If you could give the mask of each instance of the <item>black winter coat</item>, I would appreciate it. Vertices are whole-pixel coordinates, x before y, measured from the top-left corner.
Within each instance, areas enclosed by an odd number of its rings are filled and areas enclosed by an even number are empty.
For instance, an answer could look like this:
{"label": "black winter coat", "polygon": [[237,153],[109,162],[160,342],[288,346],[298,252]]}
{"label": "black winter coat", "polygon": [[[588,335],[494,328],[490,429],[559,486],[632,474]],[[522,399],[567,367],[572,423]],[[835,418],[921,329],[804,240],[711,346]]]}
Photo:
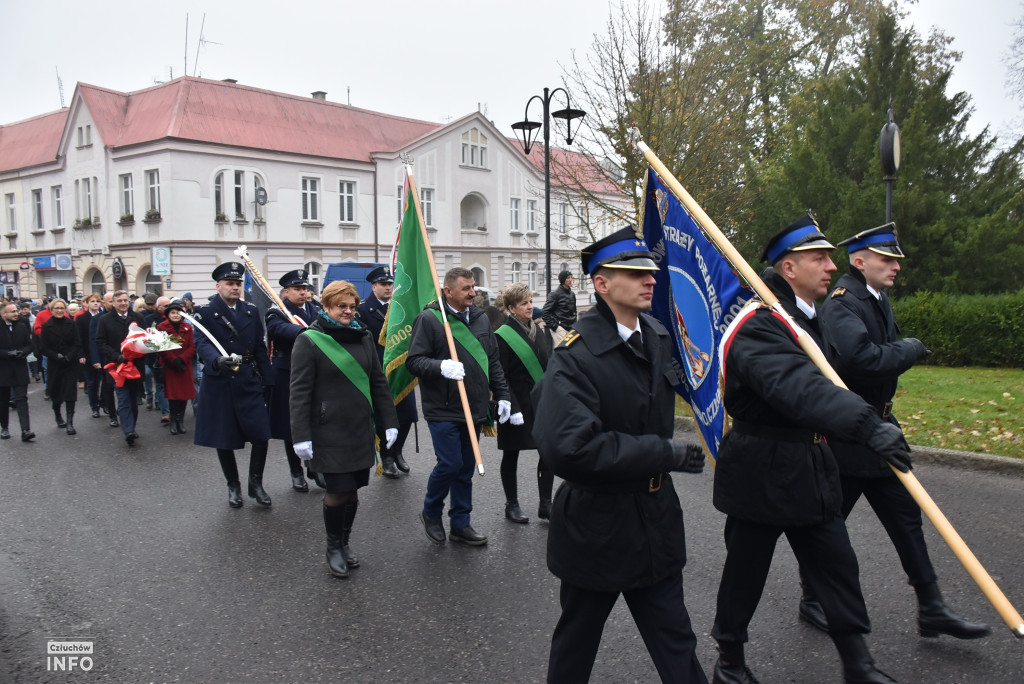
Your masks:
{"label": "black winter coat", "polygon": [[78,360],[84,356],[74,321],[65,315],[64,317],[52,317],[41,326],[40,349],[48,361],[47,386],[51,399],[56,402],[74,402],[77,398],[77,384],[81,365]]}
{"label": "black winter coat", "polygon": [[[714,481],[713,502],[718,510],[743,520],[767,525],[796,526],[819,524],[838,516],[842,499],[838,467],[826,440],[813,441],[813,433],[823,433],[828,439],[863,440],[882,422],[874,410],[854,393],[836,386],[820,372],[796,341],[794,332],[767,308],[760,308],[742,323],[730,341],[723,371],[725,378],[724,405],[734,421],[733,429],[725,435],[719,450]],[[764,279],[790,315],[828,355],[817,324],[797,308],[793,291],[783,278],[773,273]]]}
{"label": "black winter coat", "polygon": [[[917,361],[917,352],[908,341],[898,339],[899,332],[887,295],[878,300],[870,292],[860,271],[853,269],[840,278],[821,310],[822,322],[828,332],[834,367],[849,388],[874,407],[881,416],[886,403],[891,401],[896,391],[899,376]],[[859,477],[895,477],[893,470],[882,458],[861,444],[834,440],[831,444],[842,474]],[[896,418],[890,415],[887,420],[898,426]]]}
{"label": "black winter coat", "polygon": [[[135,322],[140,328],[144,328],[144,322],[140,313],[128,309],[126,319],[122,319],[116,311],[112,310],[98,319],[95,340],[102,366],[116,361],[121,354],[120,348],[122,343],[128,335],[131,322]],[[146,355],[133,360],[142,377],[146,376],[144,368]]]}
{"label": "black winter coat", "polygon": [[543,319],[548,330],[554,332],[560,327],[566,330],[571,329],[577,320],[577,314],[576,295],[568,288],[560,284],[559,287],[552,291],[545,302],[543,309]]}
{"label": "black winter coat", "polygon": [[385,429],[398,427],[398,421],[389,387],[377,356],[374,344],[366,328],[354,329],[331,326],[318,318],[309,329],[326,334],[352,355],[369,378],[372,407],[357,387],[312,340],[306,331],[297,337],[293,348],[290,385],[291,405],[291,431],[294,442],[312,441],[313,458],[309,467],[316,472],[345,473],[368,469],[375,461],[374,423],[382,433]]}
{"label": "black winter coat", "polygon": [[[29,373],[27,361],[27,357],[32,351],[33,344],[31,327],[27,321],[20,319],[14,321],[10,331],[5,320],[0,319],[0,387],[11,387],[29,385]],[[13,358],[7,353],[12,350],[18,350],[22,352],[20,358]]]}
{"label": "black winter coat", "polygon": [[[676,466],[669,440],[673,436],[676,374],[672,369],[671,340],[663,326],[650,316],[639,316],[647,359],[639,356],[618,334],[613,314],[599,297],[597,307],[582,315],[572,332],[554,350],[547,369],[532,395],[537,413],[533,433],[541,458],[564,481],[554,497],[548,538],[547,563],[552,573],[569,584],[597,591],[623,591],[652,585],[681,570],[686,560],[683,514],[669,472]],[[647,493],[649,479],[663,473],[659,491]],[[639,492],[623,492],[625,487],[639,487]]]}
{"label": "black winter coat", "polygon": [[[422,411],[426,421],[466,423],[457,383],[441,375],[441,361],[451,358],[443,326],[434,311],[439,310],[438,302],[434,302],[426,307],[414,320],[406,364],[409,371],[420,379]],[[455,342],[458,359],[465,367],[464,383],[474,424],[478,425],[486,421],[489,401],[492,395],[495,401],[511,399],[499,360],[497,344],[488,319],[481,309],[471,305],[469,309],[469,329],[480,342],[488,357],[489,377],[469,352],[459,342]],[[467,325],[449,310],[448,318],[450,326]]]}
{"label": "black winter coat", "polygon": [[[500,450],[524,450],[537,449],[532,436],[535,414],[530,394],[536,384],[525,365],[504,339],[496,334],[500,361],[510,393],[511,401],[511,414],[523,413],[524,423],[520,426],[512,425],[510,421],[497,426],[497,445]],[[546,369],[551,353],[551,339],[538,329],[532,342],[522,324],[512,316],[507,316],[505,325],[519,336],[532,349],[538,360],[542,369]]]}
{"label": "black winter coat", "polygon": [[[266,330],[272,357],[271,363],[275,380],[269,404],[271,438],[292,441],[290,427],[290,406],[289,393],[291,358],[294,342],[306,328],[291,322],[278,308],[271,308],[265,315]],[[288,301],[283,301],[290,314],[297,316],[309,326],[316,320],[320,307],[308,301],[301,308]]]}

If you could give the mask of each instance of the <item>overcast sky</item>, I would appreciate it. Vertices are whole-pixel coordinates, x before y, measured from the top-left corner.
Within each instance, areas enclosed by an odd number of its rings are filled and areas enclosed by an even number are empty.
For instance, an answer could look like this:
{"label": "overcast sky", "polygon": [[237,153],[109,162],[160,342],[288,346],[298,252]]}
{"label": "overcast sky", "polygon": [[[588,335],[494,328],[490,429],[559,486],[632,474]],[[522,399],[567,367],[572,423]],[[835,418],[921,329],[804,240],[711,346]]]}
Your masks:
{"label": "overcast sky", "polygon": [[[242,84],[305,96],[316,90],[326,90],[328,100],[441,123],[482,108],[501,130],[510,134],[509,124],[522,118],[526,101],[545,87],[557,87],[573,52],[585,56],[596,34],[604,33],[609,10],[608,0],[517,0],[510,2],[431,0],[292,2],[221,0],[212,3],[103,0],[0,0],[0,64],[4,64],[0,94],[0,123],[9,123],[58,109],[61,103],[56,76],[59,69],[66,104],[79,81],[120,91],[138,90],[183,74],[195,72],[198,46],[198,75],[212,79],[235,78]],[[963,52],[963,60],[957,67],[952,87],[971,93],[975,106],[974,133],[990,122],[994,132],[1024,134],[1021,108],[1005,95],[1005,59],[1011,42],[1013,22],[1024,14],[1021,0],[924,0],[912,9],[914,22],[923,33],[933,24],[956,38],[954,48]],[[197,45],[205,11],[204,46]],[[539,119],[540,111],[535,102],[530,118]],[[186,57],[186,12],[188,16],[188,48]]]}

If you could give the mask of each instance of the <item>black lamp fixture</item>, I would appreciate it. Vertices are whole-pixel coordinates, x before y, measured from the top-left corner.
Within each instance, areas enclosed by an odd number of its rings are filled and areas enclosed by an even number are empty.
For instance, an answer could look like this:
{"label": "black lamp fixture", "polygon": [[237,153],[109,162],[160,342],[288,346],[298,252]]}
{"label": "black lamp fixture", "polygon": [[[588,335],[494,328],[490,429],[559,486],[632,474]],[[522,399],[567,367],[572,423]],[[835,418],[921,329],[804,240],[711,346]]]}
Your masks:
{"label": "black lamp fixture", "polygon": [[882,179],[886,184],[886,198],[885,221],[891,223],[893,186],[899,171],[901,160],[901,141],[899,127],[895,122],[891,95],[887,115],[887,121],[881,129],[879,150],[881,162],[884,174]]}
{"label": "black lamp fixture", "polygon": [[[528,100],[524,114],[524,120],[512,124],[512,128],[523,145],[524,153],[528,156],[536,141],[538,132],[542,129],[544,145],[545,191],[545,246],[546,262],[545,283],[547,296],[551,293],[550,199],[551,194],[550,179],[550,139],[551,117],[565,121],[566,137],[566,144],[571,145],[586,114],[583,110],[572,108],[568,92],[561,88],[550,90],[544,87],[543,96],[535,95]],[[535,99],[542,101],[543,122],[531,121],[528,114],[530,106]],[[566,98],[566,108],[551,112],[550,107],[553,96],[560,91]]]}

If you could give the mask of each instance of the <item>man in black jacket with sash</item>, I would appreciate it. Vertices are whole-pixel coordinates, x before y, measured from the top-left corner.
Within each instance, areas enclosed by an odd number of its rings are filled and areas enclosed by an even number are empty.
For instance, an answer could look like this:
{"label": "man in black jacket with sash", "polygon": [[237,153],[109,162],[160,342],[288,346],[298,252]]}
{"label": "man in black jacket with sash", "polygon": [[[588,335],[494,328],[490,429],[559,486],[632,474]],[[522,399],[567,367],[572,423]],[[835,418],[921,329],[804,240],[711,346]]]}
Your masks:
{"label": "man in black jacket with sash", "polygon": [[[898,339],[898,329],[886,291],[892,287],[904,256],[897,239],[894,223],[863,231],[839,244],[848,248],[851,270],[841,277],[822,308],[822,322],[828,332],[836,370],[850,389],[867,401],[882,419],[898,427],[892,408],[899,375],[930,354],[922,342],[913,338]],[[964,639],[981,638],[991,633],[987,625],[968,622],[951,611],[943,601],[923,534],[921,510],[886,462],[862,444],[836,440],[831,443],[840,470],[843,498],[841,513],[846,519],[863,493],[892,541],[917,596],[919,633],[927,638],[945,634]],[[799,611],[800,619],[827,633],[829,627],[819,604],[805,585]]]}
{"label": "man in black jacket with sash", "polygon": [[22,441],[29,442],[36,436],[30,429],[29,409],[27,397],[27,387],[29,383],[29,372],[27,358],[32,350],[32,333],[28,320],[20,320],[18,306],[13,302],[0,301],[0,439],[9,439],[9,401],[13,395],[21,430]]}
{"label": "man in black jacket with sash", "polygon": [[[497,401],[500,422],[505,422],[511,415],[510,398],[499,359],[497,345],[488,319],[482,310],[472,305],[475,294],[475,280],[472,272],[464,268],[453,268],[445,274],[443,300],[428,305],[414,320],[407,360],[408,371],[420,378],[422,409],[430,431],[437,463],[429,478],[421,517],[427,537],[434,543],[444,543],[445,537],[442,519],[444,499],[450,495],[449,513],[451,526],[449,537],[452,541],[474,546],[487,544],[487,537],[476,532],[470,524],[472,505],[472,482],[475,460],[469,434],[471,428],[479,436],[482,424],[487,420],[491,396]],[[455,342],[458,360],[452,360],[441,317],[440,306],[444,306]],[[473,422],[473,426],[467,425],[457,380],[463,380]]]}
{"label": "man in black jacket with sash", "polygon": [[[379,341],[393,293],[393,277],[388,266],[382,266],[372,270],[365,278],[371,284],[372,292],[360,303],[357,313],[359,320],[369,331],[375,343],[379,360],[383,363],[385,347]],[[385,477],[396,479],[400,476],[399,472],[407,473],[411,470],[403,456],[402,452],[413,423],[418,422],[415,391],[410,391],[406,397],[396,405],[399,423],[399,433],[396,442],[388,449],[382,426],[377,431],[380,447],[381,459]]]}
{"label": "man in black jacket with sash", "polygon": [[826,294],[835,266],[829,255],[832,248],[810,215],[802,216],[771,239],[762,257],[773,266],[761,276],[800,330],[794,329],[781,315],[754,301],[741,312],[727,330],[722,345],[725,407],[733,418],[732,429],[724,436],[718,456],[713,493],[714,506],[727,515],[725,534],[727,556],[720,584],[712,636],[718,641],[720,654],[713,681],[732,684],[756,681],[744,662],[743,645],[748,639],[747,628],[759,603],[779,536],[785,534],[813,592],[820,599],[843,664],[845,682],[884,683],[895,681],[875,668],[863,637],[871,629],[860,586],[857,561],[840,510],[842,499],[838,469],[827,440],[864,441],[870,449],[906,473],[911,464],[899,429],[880,418],[873,408],[854,393],[836,386],[817,368],[795,340],[798,333],[805,333],[828,354],[814,302]]}
{"label": "man in black jacket with sash", "polygon": [[645,243],[628,226],[582,250],[583,272],[591,275],[598,298],[597,307],[583,315],[554,351],[545,372],[532,394],[536,412],[533,434],[542,460],[564,481],[556,493],[551,510],[547,552],[548,568],[561,580],[560,599],[562,612],[552,637],[547,678],[549,682],[588,682],[607,617],[622,593],[663,682],[703,683],[707,681],[695,654],[696,641],[684,602],[682,570],[686,560],[683,514],[669,471],[701,472],[705,461],[700,447],[673,442],[675,393],[679,370],[673,367],[669,334],[658,321],[641,313],[651,308],[657,268]]}

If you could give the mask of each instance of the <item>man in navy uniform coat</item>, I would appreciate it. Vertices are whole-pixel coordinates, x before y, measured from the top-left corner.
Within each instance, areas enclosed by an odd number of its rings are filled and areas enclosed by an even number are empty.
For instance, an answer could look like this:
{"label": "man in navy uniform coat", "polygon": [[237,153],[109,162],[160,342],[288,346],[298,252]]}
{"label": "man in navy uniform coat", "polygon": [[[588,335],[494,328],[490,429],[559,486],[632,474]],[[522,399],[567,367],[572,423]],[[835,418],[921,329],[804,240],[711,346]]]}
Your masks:
{"label": "man in navy uniform coat", "polygon": [[[361,323],[369,329],[372,338],[377,345],[378,358],[383,364],[384,346],[379,343],[393,291],[393,277],[388,266],[382,266],[372,270],[365,279],[371,283],[372,292],[359,306],[357,314]],[[394,479],[399,478],[399,472],[408,473],[410,468],[403,456],[402,451],[412,425],[418,421],[414,390],[396,406],[399,420],[399,436],[390,449],[385,448],[386,441],[382,430],[378,430],[384,476]]]}
{"label": "man in navy uniform coat", "polygon": [[[320,310],[319,306],[310,302],[311,294],[308,289],[308,272],[301,269],[288,272],[278,280],[282,289],[281,298],[287,310],[283,312],[275,306],[268,310],[265,317],[268,340],[270,344],[275,381],[269,405],[271,438],[283,440],[294,490],[308,493],[308,485],[303,475],[301,462],[294,450],[290,424],[290,359],[295,340],[309,324],[313,323]],[[295,316],[307,325],[302,325],[292,322],[289,316]],[[311,471],[309,476],[319,482]]]}
{"label": "man in navy uniform coat", "polygon": [[[836,370],[849,388],[870,403],[881,419],[899,427],[891,408],[899,376],[931,353],[922,342],[914,338],[901,338],[886,291],[892,287],[904,256],[897,239],[894,223],[859,232],[838,245],[847,247],[851,268],[839,280],[821,310],[822,322],[829,334]],[[918,599],[918,624],[920,636],[933,637],[944,634],[963,639],[981,638],[991,633],[988,625],[969,622],[952,612],[943,601],[923,534],[921,509],[885,461],[862,444],[833,439],[831,446],[839,466],[843,497],[841,512],[846,519],[863,493],[892,541]],[[820,605],[805,584],[798,615],[803,621],[823,631],[828,632],[828,624]]]}
{"label": "man in navy uniform coat", "polygon": [[265,396],[275,382],[264,339],[264,327],[258,309],[253,305],[240,300],[245,270],[241,263],[230,262],[218,266],[213,272],[217,292],[208,305],[197,310],[197,317],[224,349],[226,356],[201,332],[195,338],[197,353],[204,365],[203,378],[200,387],[200,405],[202,409],[197,416],[194,444],[215,448],[228,486],[230,507],[242,507],[240,483],[234,451],[251,441],[248,487],[248,494],[263,506],[271,506],[271,499],[263,489],[262,482],[270,432]]}

